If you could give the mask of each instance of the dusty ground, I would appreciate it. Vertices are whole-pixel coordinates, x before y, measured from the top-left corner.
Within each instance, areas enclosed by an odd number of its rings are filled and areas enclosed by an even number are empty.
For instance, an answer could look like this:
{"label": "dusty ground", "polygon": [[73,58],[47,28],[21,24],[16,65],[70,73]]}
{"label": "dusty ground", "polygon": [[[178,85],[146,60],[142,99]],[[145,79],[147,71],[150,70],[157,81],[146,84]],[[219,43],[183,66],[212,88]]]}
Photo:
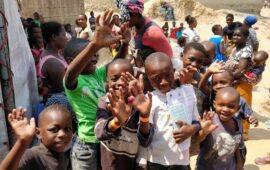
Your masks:
{"label": "dusty ground", "polygon": [[[258,156],[262,156],[269,152],[270,152],[270,130],[266,129],[264,122],[270,119],[270,95],[269,91],[270,87],[270,59],[268,59],[266,69],[263,75],[263,79],[258,85],[254,87],[253,92],[253,103],[252,107],[255,111],[257,116],[260,121],[259,127],[251,127],[250,132],[250,139],[246,142],[247,150],[248,150],[246,163],[245,170],[270,170],[270,165],[264,166],[259,166],[254,163],[254,159]],[[197,11],[193,12],[192,13],[198,16],[198,26],[196,29],[200,35],[202,40],[207,40],[212,35],[211,28],[213,24],[220,24],[225,26],[225,15],[230,12],[235,13],[235,20],[242,21],[247,14],[239,13],[234,11],[224,10],[214,11],[211,9],[206,9],[197,4],[185,4]],[[254,26],[258,28],[257,33],[258,38],[260,42],[260,50],[266,50],[270,55],[270,47],[269,49],[270,41],[270,33],[269,28],[270,24],[270,20],[266,18],[259,17],[259,22]],[[156,22],[161,26],[163,25],[164,21],[159,18],[155,18]],[[196,157],[191,157],[191,164],[194,168]],[[178,19],[182,19],[184,13],[178,12],[179,16]],[[102,63],[109,58],[102,58]],[[177,25],[184,21],[178,20]],[[267,16],[269,11],[263,11]],[[178,6],[181,7],[182,3]]]}

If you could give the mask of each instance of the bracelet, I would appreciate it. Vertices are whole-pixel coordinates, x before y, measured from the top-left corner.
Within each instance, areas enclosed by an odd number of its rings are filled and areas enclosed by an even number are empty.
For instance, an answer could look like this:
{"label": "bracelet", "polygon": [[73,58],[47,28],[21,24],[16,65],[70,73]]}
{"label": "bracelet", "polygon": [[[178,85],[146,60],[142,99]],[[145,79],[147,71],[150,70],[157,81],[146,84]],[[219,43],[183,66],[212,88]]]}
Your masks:
{"label": "bracelet", "polygon": [[119,127],[122,125],[117,125],[114,119],[113,118],[110,122],[112,127],[115,129],[121,128]]}
{"label": "bracelet", "polygon": [[149,123],[149,117],[143,118],[145,117],[140,117],[139,121],[140,119],[140,122],[145,123]]}

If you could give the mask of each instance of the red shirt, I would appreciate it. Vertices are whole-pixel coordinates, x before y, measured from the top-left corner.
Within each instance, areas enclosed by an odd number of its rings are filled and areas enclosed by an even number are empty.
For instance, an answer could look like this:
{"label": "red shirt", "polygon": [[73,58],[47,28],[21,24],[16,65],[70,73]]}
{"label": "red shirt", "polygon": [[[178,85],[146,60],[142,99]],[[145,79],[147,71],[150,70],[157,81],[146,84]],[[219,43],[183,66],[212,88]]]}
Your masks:
{"label": "red shirt", "polygon": [[[167,38],[165,36],[162,29],[157,25],[156,24],[151,26],[145,31],[145,32],[142,39],[142,44],[149,47],[153,48],[156,52],[162,52],[166,54],[171,58],[173,56],[173,52],[169,42]],[[151,21],[149,18],[146,18],[146,24]]]}

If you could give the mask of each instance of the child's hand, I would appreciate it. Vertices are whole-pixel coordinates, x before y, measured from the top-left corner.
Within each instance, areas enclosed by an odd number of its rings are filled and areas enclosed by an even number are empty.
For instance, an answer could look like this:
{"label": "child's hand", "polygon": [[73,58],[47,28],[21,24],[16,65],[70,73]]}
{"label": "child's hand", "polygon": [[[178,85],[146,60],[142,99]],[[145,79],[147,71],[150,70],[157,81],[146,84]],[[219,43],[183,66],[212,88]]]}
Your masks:
{"label": "child's hand", "polygon": [[18,109],[14,109],[11,111],[13,112],[8,115],[8,120],[10,124],[16,135],[17,139],[26,142],[31,142],[33,137],[35,134],[36,127],[35,123],[35,119],[33,118],[30,119],[30,122],[28,122],[27,117],[27,110],[20,107]]}
{"label": "child's hand", "polygon": [[131,31],[129,27],[128,23],[126,23],[122,25],[121,28],[121,32],[120,30],[119,35],[122,35],[122,40],[121,38],[122,43],[124,43],[128,44],[130,42],[131,38]]}
{"label": "child's hand", "polygon": [[252,115],[247,118],[248,122],[256,127],[258,126],[259,122],[257,118],[253,115]]}
{"label": "child's hand", "polygon": [[194,80],[193,76],[194,74],[197,70],[198,69],[191,66],[187,66],[187,67],[183,69],[180,73],[180,80],[181,84],[197,84],[195,83],[198,81]]}
{"label": "child's hand", "polygon": [[114,24],[115,20],[111,20],[113,13],[112,9],[111,11],[107,10],[100,16],[100,14],[96,19],[96,28],[94,36],[92,41],[97,47],[98,48],[108,47],[112,44],[119,42],[122,38],[122,35],[113,35],[112,32],[112,28]]}
{"label": "child's hand", "polygon": [[147,94],[147,96],[142,93],[142,94],[136,96],[133,101],[132,104],[140,113],[140,116],[144,118],[148,118],[151,110],[152,104],[152,95],[149,91]]}
{"label": "child's hand", "polygon": [[173,136],[176,142],[177,144],[178,142],[178,144],[182,142],[188,138],[193,135],[194,131],[194,130],[191,125],[189,125],[183,122],[178,120],[176,123],[177,124],[178,124],[180,128],[173,131]]}
{"label": "child's hand", "polygon": [[213,74],[215,73],[219,73],[223,71],[225,66],[225,63],[222,61],[216,61],[214,62],[209,66],[208,71]]}
{"label": "child's hand", "polygon": [[120,89],[121,95],[119,96],[116,95],[113,89],[110,89],[108,94],[108,98],[110,102],[108,105],[108,108],[118,120],[119,121],[118,123],[122,125],[123,124],[127,121],[130,116],[132,112],[132,108],[131,104],[128,104],[126,103],[124,93],[122,87],[120,87]]}
{"label": "child's hand", "polygon": [[213,124],[213,122],[212,121],[215,113],[211,112],[205,112],[203,115],[203,117],[200,122],[201,126],[202,130],[201,128],[203,134],[206,135],[210,134],[212,132],[217,128],[218,128],[218,125],[217,124]]}
{"label": "child's hand", "polygon": [[125,82],[129,84],[129,102],[140,112],[140,116],[145,117],[149,117],[150,111],[151,111],[152,101],[152,94],[148,92],[147,96],[144,95],[144,82],[142,73],[139,77],[139,80],[138,80],[131,75],[131,74],[127,72],[128,73],[122,73],[121,79]]}

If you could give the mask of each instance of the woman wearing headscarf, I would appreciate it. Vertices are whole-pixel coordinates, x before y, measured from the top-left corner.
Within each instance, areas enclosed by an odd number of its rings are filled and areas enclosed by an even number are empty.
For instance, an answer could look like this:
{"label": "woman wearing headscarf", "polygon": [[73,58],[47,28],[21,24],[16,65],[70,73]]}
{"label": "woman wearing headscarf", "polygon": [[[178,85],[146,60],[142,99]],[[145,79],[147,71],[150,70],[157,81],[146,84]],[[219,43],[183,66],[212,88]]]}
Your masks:
{"label": "woman wearing headscarf", "polygon": [[[172,57],[173,55],[172,49],[170,45],[161,28],[149,18],[146,17],[142,15],[144,8],[144,4],[143,0],[116,0],[117,7],[120,9],[121,18],[122,18],[124,22],[129,24],[129,27],[135,27],[136,33],[135,38],[134,36],[135,42],[135,48],[139,50],[145,50],[150,49],[154,51],[152,52],[162,52],[166,54],[167,56]],[[147,56],[142,56],[142,59],[145,60]]]}
{"label": "woman wearing headscarf", "polygon": [[247,40],[247,45],[248,45],[252,46],[253,50],[253,52],[257,52],[258,50],[259,45],[259,41],[258,41],[255,29],[251,27],[257,22],[257,17],[253,15],[249,15],[251,16],[248,16],[244,19],[243,24],[245,26],[249,29],[249,36]]}

